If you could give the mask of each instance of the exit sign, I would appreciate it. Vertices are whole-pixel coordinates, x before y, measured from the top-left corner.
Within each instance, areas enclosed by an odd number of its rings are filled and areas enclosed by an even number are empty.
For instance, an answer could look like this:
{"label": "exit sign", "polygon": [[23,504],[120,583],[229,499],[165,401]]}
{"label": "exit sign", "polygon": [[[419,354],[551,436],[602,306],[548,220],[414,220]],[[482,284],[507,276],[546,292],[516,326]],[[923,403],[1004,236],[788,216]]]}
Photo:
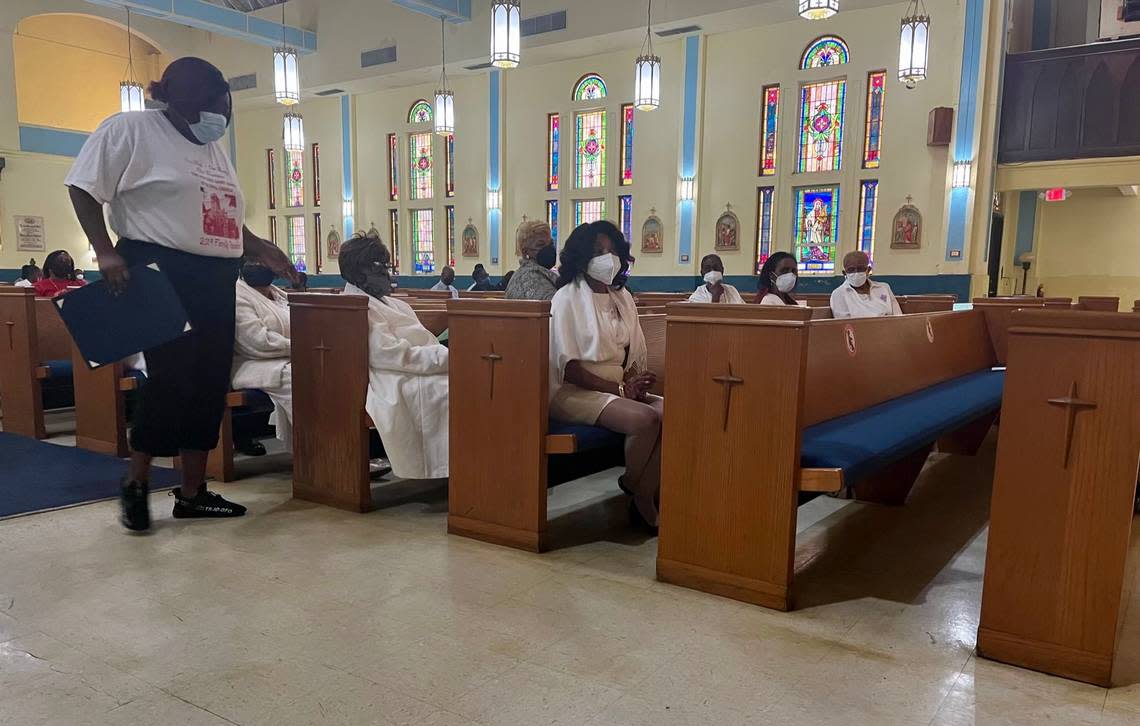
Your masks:
{"label": "exit sign", "polygon": [[1047,202],[1062,202],[1068,199],[1072,192],[1064,188],[1053,188],[1046,190],[1043,194],[1043,199]]}

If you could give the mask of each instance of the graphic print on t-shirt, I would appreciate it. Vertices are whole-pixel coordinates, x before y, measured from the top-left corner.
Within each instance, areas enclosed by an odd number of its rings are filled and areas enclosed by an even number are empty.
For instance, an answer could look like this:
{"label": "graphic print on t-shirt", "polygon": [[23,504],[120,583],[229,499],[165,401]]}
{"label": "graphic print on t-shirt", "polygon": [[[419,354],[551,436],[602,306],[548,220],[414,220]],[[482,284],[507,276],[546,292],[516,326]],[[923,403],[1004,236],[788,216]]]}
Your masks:
{"label": "graphic print on t-shirt", "polygon": [[202,224],[200,246],[237,250],[241,248],[241,223],[239,219],[237,190],[224,170],[206,164],[201,161],[191,161],[191,174],[198,180],[201,197],[201,210]]}

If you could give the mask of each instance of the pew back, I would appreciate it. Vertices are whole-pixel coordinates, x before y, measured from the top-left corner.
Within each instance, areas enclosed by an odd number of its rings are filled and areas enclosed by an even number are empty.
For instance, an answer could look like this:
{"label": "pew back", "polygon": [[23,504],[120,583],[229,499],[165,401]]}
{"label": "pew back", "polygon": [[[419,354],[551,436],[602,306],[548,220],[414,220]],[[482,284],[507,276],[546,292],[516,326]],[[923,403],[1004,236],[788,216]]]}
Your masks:
{"label": "pew back", "polygon": [[43,360],[40,353],[40,337],[37,331],[37,308],[33,289],[12,287],[0,288],[0,376],[0,401],[3,405],[3,421],[5,431],[31,437],[42,438],[47,434],[44,425],[40,382],[33,373]]}
{"label": "pew back", "polygon": [[[976,298],[973,302],[974,309],[982,312],[986,319],[986,325],[998,365],[1005,365],[1008,358],[1008,332],[1012,316],[1015,311],[1021,309],[1046,308],[1048,305],[1043,298],[1022,297],[1000,298]],[[1070,305],[1065,309],[1071,309]]]}
{"label": "pew back", "polygon": [[505,299],[505,292],[496,290],[488,291],[460,290],[460,299]]}
{"label": "pew back", "polygon": [[36,326],[39,343],[39,355],[41,361],[56,360],[70,360],[72,352],[72,338],[59,314],[58,309],[53,301],[48,298],[36,298],[35,304],[36,312]]}
{"label": "pew back", "polygon": [[1117,312],[1119,309],[1120,301],[1120,297],[1098,296],[1078,296],[1077,307],[1083,310],[1092,311]]}

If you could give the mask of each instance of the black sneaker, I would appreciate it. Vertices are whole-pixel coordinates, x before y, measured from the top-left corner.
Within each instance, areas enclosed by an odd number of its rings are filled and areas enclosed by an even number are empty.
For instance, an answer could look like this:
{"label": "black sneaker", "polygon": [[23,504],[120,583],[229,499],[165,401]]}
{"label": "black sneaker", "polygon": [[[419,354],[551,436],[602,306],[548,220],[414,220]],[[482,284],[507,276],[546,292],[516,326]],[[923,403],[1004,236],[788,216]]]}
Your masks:
{"label": "black sneaker", "polygon": [[121,506],[121,523],[127,529],[134,532],[142,532],[149,529],[151,522],[148,504],[148,486],[146,482],[128,481],[124,479],[121,486],[120,502]]}
{"label": "black sneaker", "polygon": [[235,447],[241,454],[252,457],[258,457],[266,455],[267,451],[264,445],[260,442],[254,439],[235,442]]}
{"label": "black sneaker", "polygon": [[246,512],[246,507],[226,500],[220,495],[210,491],[203,487],[194,498],[182,498],[179,488],[172,490],[170,494],[176,498],[172,513],[174,518],[226,518],[243,516]]}

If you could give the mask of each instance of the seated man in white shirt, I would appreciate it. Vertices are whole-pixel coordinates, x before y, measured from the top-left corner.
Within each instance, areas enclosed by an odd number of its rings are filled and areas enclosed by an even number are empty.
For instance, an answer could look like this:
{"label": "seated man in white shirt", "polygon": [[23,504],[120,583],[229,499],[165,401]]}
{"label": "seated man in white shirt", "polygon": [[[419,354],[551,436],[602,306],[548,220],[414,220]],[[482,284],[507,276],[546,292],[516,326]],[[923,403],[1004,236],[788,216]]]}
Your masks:
{"label": "seated man in white shirt", "polygon": [[715,254],[710,254],[701,259],[701,272],[704,284],[698,287],[689,298],[689,302],[706,303],[745,304],[736,287],[723,282],[724,268],[721,258]]}
{"label": "seated man in white shirt", "polygon": [[830,304],[834,318],[859,318],[903,315],[901,309],[890,287],[885,283],[870,280],[870,260],[863,251],[852,251],[844,257],[843,268],[846,279],[831,295]]}
{"label": "seated man in white shirt", "polygon": [[440,280],[430,289],[433,291],[449,291],[452,298],[459,299],[459,293],[456,287],[454,287],[455,271],[451,266],[446,266],[441,269]]}
{"label": "seated man in white shirt", "polygon": [[[290,314],[286,293],[272,285],[276,273],[263,265],[248,261],[241,267],[241,277],[236,284],[235,333],[234,363],[232,371],[232,386],[236,389],[259,389],[266,393],[274,404],[274,411],[269,422],[275,426],[277,438],[291,449],[292,437],[291,429],[292,411]],[[264,452],[263,446],[253,446],[252,442],[243,442],[251,450],[242,449],[244,453]]]}

